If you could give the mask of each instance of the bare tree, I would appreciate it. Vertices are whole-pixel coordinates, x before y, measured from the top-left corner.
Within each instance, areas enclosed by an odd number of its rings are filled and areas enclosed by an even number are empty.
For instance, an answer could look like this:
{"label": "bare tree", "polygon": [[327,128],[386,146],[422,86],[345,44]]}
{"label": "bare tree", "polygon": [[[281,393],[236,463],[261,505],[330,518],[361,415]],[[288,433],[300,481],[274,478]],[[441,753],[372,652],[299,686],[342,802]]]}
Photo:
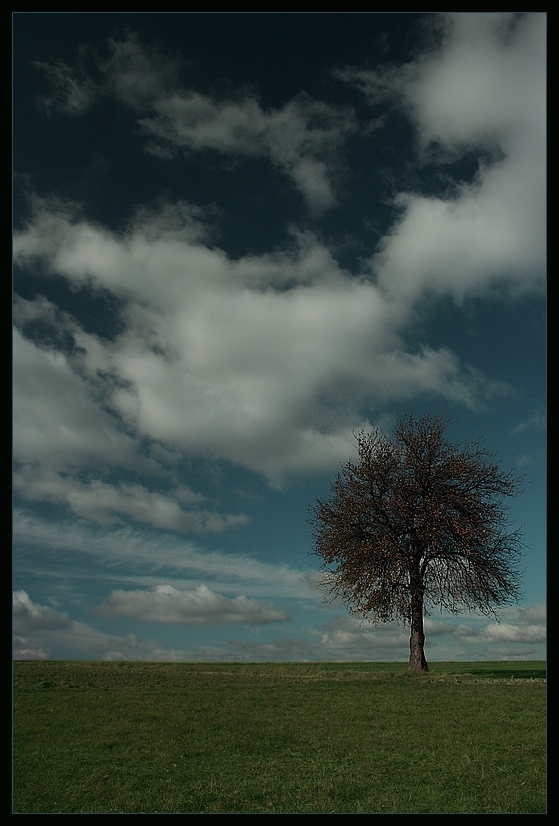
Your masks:
{"label": "bare tree", "polygon": [[454,613],[474,609],[493,616],[497,607],[516,602],[520,596],[520,573],[517,566],[521,550],[520,531],[507,532],[503,500],[518,491],[519,479],[501,470],[479,441],[463,448],[446,440],[449,423],[445,417],[426,415],[417,421],[412,414],[399,420],[392,439],[381,434],[379,430],[357,434],[358,462],[348,461],[331,485],[330,498],[318,501],[311,511],[315,553],[323,559],[324,587],[331,598],[340,597],[352,610],[377,622],[404,621],[410,628],[410,671],[428,671],[424,650],[424,615],[432,605]]}

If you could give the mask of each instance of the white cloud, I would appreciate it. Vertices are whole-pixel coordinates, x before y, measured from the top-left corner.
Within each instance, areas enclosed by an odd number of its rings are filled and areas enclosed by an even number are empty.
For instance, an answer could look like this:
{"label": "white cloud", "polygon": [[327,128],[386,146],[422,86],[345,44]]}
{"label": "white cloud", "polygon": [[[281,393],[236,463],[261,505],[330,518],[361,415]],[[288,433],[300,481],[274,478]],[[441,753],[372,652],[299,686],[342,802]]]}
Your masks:
{"label": "white cloud", "polygon": [[124,516],[155,528],[179,532],[218,532],[248,523],[248,517],[243,514],[220,514],[212,510],[195,507],[204,498],[185,487],[176,487],[171,496],[150,489],[138,484],[107,484],[97,479],[83,482],[73,476],[41,470],[30,466],[14,471],[13,478],[14,490],[27,501],[40,501],[58,504],[65,504],[78,516],[104,526],[121,524]]}
{"label": "white cloud", "polygon": [[215,100],[194,91],[178,91],[173,94],[153,102],[153,113],[141,119],[141,126],[150,142],[150,149],[160,155],[171,157],[178,153],[210,150],[235,158],[268,158],[272,164],[286,174],[300,191],[312,212],[318,214],[334,205],[336,198],[334,186],[336,169],[339,164],[337,157],[346,137],[356,128],[351,113],[302,95],[278,110],[264,110],[255,97],[230,100]]}
{"label": "white cloud", "polygon": [[536,624],[542,626],[546,626],[547,616],[546,603],[538,603],[538,604],[524,608],[519,609],[519,617],[523,623],[532,624]]}
{"label": "white cloud", "polygon": [[34,602],[25,590],[14,592],[13,607],[13,658],[17,660],[38,659],[44,660],[53,658],[79,660],[101,660],[120,661],[124,660],[169,661],[175,659],[187,659],[187,655],[177,656],[177,652],[165,651],[152,642],[139,639],[133,635],[119,636],[104,633],[85,623],[72,620],[66,614]]}
{"label": "white cloud", "polygon": [[192,591],[179,590],[170,585],[158,585],[148,591],[144,590],[127,591],[123,590],[112,591],[107,600],[97,611],[102,615],[110,618],[119,616],[134,617],[149,622],[180,624],[197,626],[208,625],[227,625],[237,623],[264,623],[285,622],[291,619],[287,612],[270,604],[265,604],[241,595],[234,598],[223,597],[202,584]]}
{"label": "white cloud", "polygon": [[[211,649],[201,644],[187,649],[164,648],[158,641],[140,637],[134,634],[118,635],[103,632],[86,623],[73,620],[66,614],[33,601],[25,590],[14,592],[13,603],[13,658],[17,660],[45,660],[52,659],[167,662],[254,660],[250,647],[243,653],[241,644],[225,644],[220,648]],[[112,617],[136,617],[139,610],[147,612],[139,617],[152,622],[184,624],[200,627],[209,624],[235,624],[244,623],[261,624],[289,621],[289,615],[272,605],[243,598],[227,599],[203,588],[190,592],[180,591],[169,586],[162,586],[149,592],[113,592],[108,605],[100,612]]]}
{"label": "white cloud", "polygon": [[459,301],[466,295],[478,294],[502,286],[513,291],[539,289],[543,292],[546,254],[545,223],[545,172],[543,163],[532,165],[522,159],[510,158],[481,173],[474,184],[463,187],[457,198],[446,200],[404,194],[398,199],[403,209],[402,217],[388,237],[384,239],[373,263],[381,283],[401,300],[417,300],[432,291],[441,294],[449,293]]}
{"label": "white cloud", "polygon": [[547,426],[547,419],[546,414],[538,411],[533,414],[529,419],[520,423],[512,429],[511,433],[516,434],[521,433],[527,430],[546,430]]}
{"label": "white cloud", "polygon": [[539,603],[531,606],[510,608],[504,612],[504,621],[491,623],[486,623],[481,626],[461,624],[454,631],[456,638],[462,643],[469,645],[488,645],[493,647],[511,644],[510,652],[520,645],[532,645],[546,643],[546,603]]}
{"label": "white cloud", "polygon": [[[374,105],[389,100],[407,116],[416,136],[417,158],[406,157],[407,172],[428,163],[440,183],[449,164],[480,157],[477,174],[437,195],[413,188],[394,187],[399,216],[360,273],[347,274],[319,235],[294,232],[289,247],[233,259],[215,245],[211,211],[185,202],[137,210],[126,229],[116,233],[90,220],[73,205],[39,203],[27,226],[14,237],[14,263],[35,278],[55,276],[83,297],[107,294],[116,306],[113,331],[95,331],[42,297],[16,301],[14,312],[14,491],[27,502],[66,505],[77,518],[57,525],[16,512],[13,538],[33,554],[35,576],[48,569],[41,562],[56,554],[102,566],[101,577],[131,590],[113,591],[114,612],[132,617],[141,600],[154,615],[191,618],[272,616],[275,609],[254,599],[309,598],[304,571],[257,561],[248,554],[209,553],[166,532],[156,537],[150,531],[219,531],[245,523],[245,515],[222,513],[179,478],[190,457],[202,455],[249,468],[279,487],[292,472],[331,470],[355,450],[351,432],[376,410],[425,395],[474,407],[508,388],[463,365],[449,348],[406,347],[405,338],[421,307],[438,294],[460,300],[475,293],[541,291],[545,266],[546,108],[545,14],[437,14],[429,18],[440,28],[432,49],[382,75],[347,70],[339,76],[360,85]],[[78,115],[103,98],[128,105],[149,151],[179,163],[182,155],[209,152],[229,166],[264,159],[300,192],[314,218],[337,204],[345,142],[360,129],[351,111],[301,95],[276,108],[264,108],[256,93],[204,94],[179,82],[179,61],[130,37],[109,42],[108,58],[80,48],[75,65],[38,63],[52,83],[53,95],[42,100],[47,111]],[[168,652],[137,639],[105,636],[17,592],[18,651],[42,657],[60,644],[107,658],[186,658],[188,652]],[[456,636],[475,651],[528,651],[544,637],[541,611],[531,607],[501,625],[463,628],[427,621],[428,640]],[[392,626],[366,627],[344,622],[325,628],[320,650],[333,658],[393,657],[394,645],[407,647],[407,631]],[[295,641],[269,643],[270,659],[295,648]],[[543,425],[539,413],[513,432]],[[33,636],[39,628],[59,636],[44,641]],[[244,604],[218,595],[247,593]],[[391,118],[386,106],[374,129]],[[74,566],[66,577],[89,576]],[[143,526],[142,532],[122,526],[130,521]]]}
{"label": "white cloud", "polygon": [[112,96],[131,107],[140,115],[138,123],[147,141],[146,148],[161,158],[171,158],[182,152],[214,151],[230,159],[266,158],[289,178],[302,195],[312,213],[319,214],[336,203],[335,180],[344,139],[357,128],[351,112],[317,100],[302,94],[279,109],[264,109],[254,95],[239,91],[228,98],[217,98],[202,94],[179,83],[180,60],[163,54],[155,47],[142,44],[134,33],[121,40],[108,39],[109,56],[104,60],[85,48],[79,50],[75,68],[60,61],[37,63],[53,86],[53,93],[42,98],[42,104],[49,112],[58,109],[70,114],[79,114],[87,110],[95,99]]}
{"label": "white cloud", "polygon": [[135,108],[149,103],[160,96],[170,93],[176,84],[181,61],[160,52],[157,47],[140,44],[137,35],[131,33],[121,40],[108,38],[108,57],[103,58],[86,46],[78,46],[73,66],[61,60],[51,61],[35,61],[34,65],[44,73],[51,87],[51,92],[40,97],[39,103],[49,114],[59,111],[72,115],[84,114],[97,100],[113,95],[126,104]]}
{"label": "white cloud", "polygon": [[[109,366],[101,343],[81,331],[73,319],[57,311],[51,303],[40,297],[35,302],[16,300],[14,318],[21,326],[39,321],[52,337],[40,346],[14,331],[14,422],[13,457],[16,463],[13,476],[13,489],[26,500],[65,504],[77,515],[105,525],[120,523],[124,516],[155,527],[182,532],[219,531],[247,523],[248,519],[244,514],[222,514],[201,505],[205,498],[183,485],[178,485],[164,470],[167,456],[152,450],[157,459],[142,454],[133,436],[126,432],[118,418],[108,412],[100,399],[96,382],[97,372]],[[102,476],[112,470],[124,468],[129,471],[148,473],[174,486],[170,494],[138,484],[114,484],[103,481]],[[85,344],[87,349],[79,347],[70,353],[66,353],[68,336]],[[89,382],[82,375],[81,358],[86,351]],[[85,471],[88,475],[87,482],[79,477]]]}
{"label": "white cloud", "polygon": [[140,107],[164,95],[172,92],[177,82],[181,62],[179,58],[162,53],[156,46],[141,44],[136,34],[132,33],[119,40],[112,38],[108,40],[109,54],[107,59],[99,61],[99,67],[106,80],[105,93],[113,94],[120,100],[135,108]]}
{"label": "white cloud", "polygon": [[415,192],[400,192],[394,200],[401,210],[399,219],[381,243],[372,265],[386,290],[403,301],[415,301],[431,291],[461,297],[501,286],[513,291],[544,289],[546,250],[546,17],[544,12],[519,16],[513,13],[459,13],[447,15],[439,14],[430,19],[440,28],[441,44],[412,63],[381,73],[345,70],[339,76],[360,86],[374,105],[381,99],[395,98],[407,113],[415,127],[421,159],[441,164],[464,157],[470,150],[488,152],[488,160],[480,165],[475,179],[456,188],[448,197],[428,196]]}
{"label": "white cloud", "polygon": [[474,630],[463,624],[456,633],[462,643],[469,644],[485,644],[520,643],[544,643],[546,639],[545,625],[514,625],[507,623],[487,624],[482,630]]}
{"label": "white cloud", "polygon": [[[490,152],[476,178],[444,198],[403,191],[396,196],[403,210],[362,277],[346,274],[320,239],[312,234],[294,235],[290,248],[234,260],[208,241],[208,227],[201,210],[184,203],[138,212],[126,231],[116,234],[79,216],[69,208],[40,203],[32,220],[14,239],[14,259],[19,266],[61,276],[74,288],[107,291],[121,306],[119,334],[110,339],[85,332],[76,321],[60,314],[54,320],[71,338],[75,349],[70,355],[58,339],[41,348],[15,333],[15,453],[20,461],[66,470],[87,463],[139,467],[133,440],[140,438],[157,448],[221,458],[263,474],[276,485],[298,470],[322,471],[337,466],[352,451],[351,429],[363,422],[363,412],[426,394],[473,407],[508,388],[462,366],[453,351],[422,346],[409,353],[402,341],[412,317],[409,305],[437,293],[461,297],[505,284],[512,289],[539,289],[545,258],[545,15],[443,14],[432,16],[443,32],[438,47],[383,75],[345,71],[344,77],[358,83],[375,101],[380,94],[395,97],[411,118],[423,157],[438,162],[458,158],[471,148]],[[105,78],[103,91],[141,111],[144,130],[176,151],[208,149],[235,156],[267,157],[291,176],[316,206],[332,202],[331,155],[354,125],[337,109],[301,95],[278,110],[264,110],[253,95],[218,100],[178,86],[177,61],[147,48],[133,38],[110,44],[110,59],[98,62]],[[78,493],[80,513],[108,517],[110,512],[99,505],[103,488]],[[31,314],[52,320],[55,310],[39,299],[20,309],[19,325]],[[116,492],[123,513],[140,515],[143,497],[123,490]],[[172,524],[174,503],[158,501]],[[41,408],[29,400],[42,398]]]}
{"label": "white cloud", "polygon": [[495,139],[506,146],[530,135],[538,139],[537,152],[543,147],[539,142],[546,137],[544,133],[547,104],[545,77],[546,67],[546,13],[518,15],[514,13],[482,13],[452,13],[436,20],[442,23],[443,35],[442,46],[420,58],[415,75],[406,91],[407,102],[413,110],[419,127],[422,145],[426,147],[435,141],[450,148],[468,144],[477,146]]}
{"label": "white cloud", "polygon": [[[16,336],[16,347],[29,359],[44,362],[74,389],[69,409],[90,407],[94,396],[116,415],[111,425],[108,413],[97,409],[99,446],[116,436],[116,421],[124,423],[126,431],[186,453],[207,452],[265,474],[275,484],[299,469],[323,470],[344,461],[352,447],[351,428],[361,421],[360,409],[423,393],[436,394],[473,406],[485,395],[503,390],[476,373],[464,371],[451,351],[425,348],[413,354],[406,353],[398,334],[406,319],[371,281],[351,278],[340,268],[322,243],[312,235],[295,236],[291,248],[268,255],[230,260],[221,250],[207,247],[182,228],[190,226],[191,212],[182,209],[183,225],[171,222],[165,231],[157,213],[143,213],[124,235],[117,236],[103,229],[42,207],[32,223],[14,238],[14,258],[20,266],[31,266],[35,260],[76,286],[109,290],[122,305],[122,332],[111,341],[85,332],[74,322],[70,328],[79,356],[73,357],[76,376],[67,357],[37,350],[31,343]],[[43,391],[55,407],[47,424],[67,434],[68,416],[53,383]],[[94,429],[83,427],[83,438],[93,439]],[[38,445],[29,452],[40,457],[45,445]],[[26,419],[40,414],[23,410],[24,433]],[[21,438],[18,448],[25,453],[29,440]],[[44,390],[38,377],[35,392]]]}
{"label": "white cloud", "polygon": [[[322,629],[307,629],[306,638],[280,638],[273,640],[230,641],[220,646],[209,647],[202,642],[189,649],[166,649],[156,642],[131,634],[119,636],[104,633],[85,623],[73,621],[67,614],[34,602],[24,590],[14,592],[14,659],[52,659],[54,650],[57,658],[71,659],[124,661],[284,661],[407,661],[410,629],[391,623],[375,626],[352,617],[338,617]],[[286,613],[272,605],[246,599],[227,599],[202,586],[190,591],[161,584],[148,590],[113,591],[100,612],[111,618],[123,617],[144,619],[149,622],[184,624],[202,627],[217,620],[222,624],[283,622],[289,619]],[[517,610],[522,622],[478,627],[474,617],[471,623],[456,625],[451,617],[437,623],[426,617],[427,658],[439,661],[454,660],[457,654],[451,638],[468,647],[462,651],[464,658],[485,660],[502,659],[534,659],[534,652],[544,641],[545,605],[537,605]]]}
{"label": "white cloud", "polygon": [[[515,659],[519,653],[522,658],[540,658],[539,650],[546,641],[545,604],[521,608],[508,609],[507,621],[480,624],[480,616],[473,613],[467,615],[469,619],[457,623],[455,616],[442,613],[441,619],[435,620],[428,616],[424,618],[427,659],[435,661],[455,660],[456,656],[456,642],[462,648],[467,645],[465,657],[472,659]],[[374,624],[355,616],[339,617],[324,627],[320,641],[321,657],[347,661],[363,659],[392,661],[396,658],[406,660],[409,655],[409,627],[394,622]]]}
{"label": "white cloud", "polygon": [[46,606],[33,603],[26,591],[23,590],[13,591],[13,611],[14,625],[18,631],[29,631],[36,628],[44,629],[65,628],[69,626],[71,622],[67,614],[59,612]]}
{"label": "white cloud", "polygon": [[133,439],[123,431],[118,422],[99,405],[92,386],[77,373],[69,357],[58,349],[40,347],[20,334],[16,328],[13,340],[13,415],[14,419],[13,450],[14,458],[21,463],[42,464],[68,469],[73,468],[125,465],[129,467],[140,467]]}

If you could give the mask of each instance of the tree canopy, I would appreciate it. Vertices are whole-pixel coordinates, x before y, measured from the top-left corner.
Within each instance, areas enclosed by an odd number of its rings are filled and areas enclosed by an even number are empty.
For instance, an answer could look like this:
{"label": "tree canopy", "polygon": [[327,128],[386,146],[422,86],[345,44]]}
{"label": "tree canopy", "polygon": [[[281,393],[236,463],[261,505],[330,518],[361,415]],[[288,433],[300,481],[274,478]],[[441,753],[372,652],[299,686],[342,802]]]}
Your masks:
{"label": "tree canopy", "polygon": [[410,670],[425,671],[423,616],[433,606],[455,613],[465,610],[494,614],[498,607],[516,602],[520,596],[520,575],[518,564],[521,551],[521,533],[507,528],[505,500],[518,492],[520,479],[500,469],[492,456],[479,441],[463,447],[452,443],[445,438],[450,423],[445,417],[426,415],[417,421],[412,414],[399,420],[392,437],[375,430],[356,434],[358,461],[348,461],[332,483],[329,498],[317,501],[312,513],[314,552],[323,559],[324,586],[331,598],[340,597],[350,609],[379,623],[399,619],[410,626]]}

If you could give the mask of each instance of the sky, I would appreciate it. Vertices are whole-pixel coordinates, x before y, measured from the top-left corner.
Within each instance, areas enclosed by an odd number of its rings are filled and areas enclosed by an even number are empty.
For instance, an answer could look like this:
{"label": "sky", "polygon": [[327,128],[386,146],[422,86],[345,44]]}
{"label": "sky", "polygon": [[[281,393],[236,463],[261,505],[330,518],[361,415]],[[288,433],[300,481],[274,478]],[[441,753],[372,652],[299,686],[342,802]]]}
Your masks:
{"label": "sky", "polygon": [[524,476],[520,493],[508,502],[509,525],[523,530],[522,599],[493,618],[472,612],[451,616],[433,608],[425,619],[427,661],[528,660],[545,658],[546,538],[546,13],[37,13],[17,12],[12,15],[13,57],[13,656],[17,659],[258,662],[263,661],[407,661],[410,629],[394,623],[376,625],[327,600],[319,587],[321,560],[313,553],[311,511],[347,460],[356,458],[355,433],[373,427],[389,434],[400,416],[444,413],[449,419],[448,440],[462,446],[480,438],[503,470]]}

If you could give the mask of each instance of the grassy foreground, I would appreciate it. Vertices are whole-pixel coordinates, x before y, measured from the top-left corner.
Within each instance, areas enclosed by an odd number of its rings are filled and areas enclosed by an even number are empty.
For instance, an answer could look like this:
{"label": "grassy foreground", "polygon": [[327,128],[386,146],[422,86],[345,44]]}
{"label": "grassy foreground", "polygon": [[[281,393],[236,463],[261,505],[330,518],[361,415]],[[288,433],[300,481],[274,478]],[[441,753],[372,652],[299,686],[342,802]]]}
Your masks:
{"label": "grassy foreground", "polygon": [[49,662],[20,661],[13,668],[13,813],[546,813],[546,710],[545,664],[541,662],[433,663],[427,675],[411,676],[403,663],[303,664],[201,664]]}

